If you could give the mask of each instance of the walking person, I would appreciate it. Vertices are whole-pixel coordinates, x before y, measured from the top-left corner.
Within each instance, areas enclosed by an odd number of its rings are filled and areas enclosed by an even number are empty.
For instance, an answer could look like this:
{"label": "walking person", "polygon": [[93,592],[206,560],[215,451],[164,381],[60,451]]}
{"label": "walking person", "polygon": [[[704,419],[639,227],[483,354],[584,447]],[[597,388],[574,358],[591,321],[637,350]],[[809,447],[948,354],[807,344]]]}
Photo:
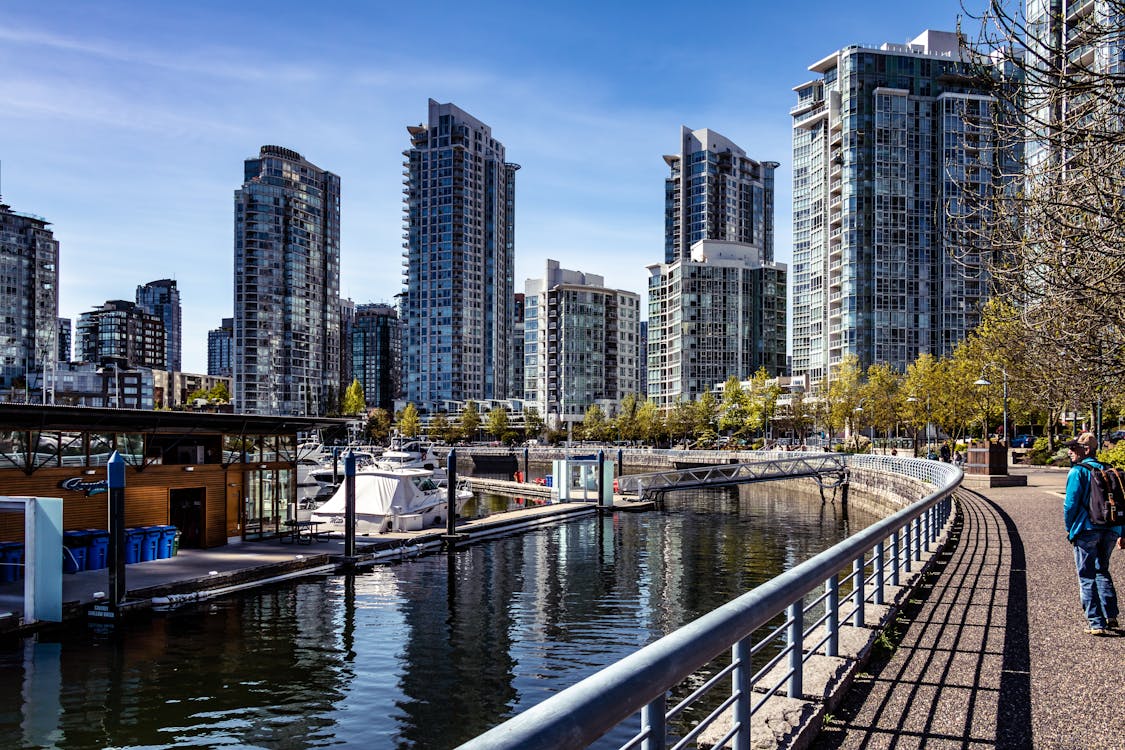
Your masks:
{"label": "walking person", "polygon": [[1085,432],[1066,444],[1072,466],[1068,475],[1064,508],[1064,520],[1069,540],[1073,544],[1081,601],[1088,623],[1086,633],[1093,635],[1106,635],[1109,629],[1119,629],[1119,610],[1116,590],[1109,572],[1110,557],[1115,545],[1125,549],[1122,526],[1098,526],[1090,523],[1089,502],[1092,474],[1087,464],[1096,468],[1105,468],[1093,457],[1098,443],[1092,433]]}

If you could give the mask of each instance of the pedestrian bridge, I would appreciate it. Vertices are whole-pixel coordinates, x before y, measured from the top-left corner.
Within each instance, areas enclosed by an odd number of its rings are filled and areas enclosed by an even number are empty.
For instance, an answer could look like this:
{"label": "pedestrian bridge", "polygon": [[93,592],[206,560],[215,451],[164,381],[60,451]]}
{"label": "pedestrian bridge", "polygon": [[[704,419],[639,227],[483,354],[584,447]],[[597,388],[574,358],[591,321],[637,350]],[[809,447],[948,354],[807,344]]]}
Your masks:
{"label": "pedestrian bridge", "polygon": [[842,454],[785,452],[781,453],[762,453],[761,459],[745,463],[712,465],[644,474],[621,475],[617,479],[617,494],[634,497],[639,500],[658,500],[667,492],[720,487],[758,482],[810,477],[816,479],[821,490],[822,500],[826,499],[824,490],[848,486],[848,469],[846,459]]}

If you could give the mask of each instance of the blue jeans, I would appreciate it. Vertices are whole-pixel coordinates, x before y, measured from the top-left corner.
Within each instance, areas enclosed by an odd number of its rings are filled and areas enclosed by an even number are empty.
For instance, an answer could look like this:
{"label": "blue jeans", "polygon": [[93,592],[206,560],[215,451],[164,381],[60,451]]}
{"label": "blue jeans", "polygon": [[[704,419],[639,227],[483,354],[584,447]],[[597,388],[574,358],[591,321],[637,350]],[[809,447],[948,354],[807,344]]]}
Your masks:
{"label": "blue jeans", "polygon": [[1117,619],[1119,615],[1117,596],[1109,571],[1110,556],[1115,545],[1117,537],[1113,532],[1106,530],[1084,530],[1076,535],[1073,540],[1076,565],[1082,605],[1091,628],[1106,628],[1108,619]]}

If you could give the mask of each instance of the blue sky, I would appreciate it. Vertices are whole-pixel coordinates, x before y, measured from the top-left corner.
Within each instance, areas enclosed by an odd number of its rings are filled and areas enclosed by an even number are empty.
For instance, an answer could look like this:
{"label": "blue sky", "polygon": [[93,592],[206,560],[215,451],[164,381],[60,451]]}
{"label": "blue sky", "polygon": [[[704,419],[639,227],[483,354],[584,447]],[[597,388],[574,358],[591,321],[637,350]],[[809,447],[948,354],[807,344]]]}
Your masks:
{"label": "blue sky", "polygon": [[[242,182],[242,162],[266,143],[288,147],[342,178],[342,294],[360,303],[391,300],[401,288],[402,154],[409,144],[405,126],[425,121],[427,98],[453,102],[489,125],[517,164],[516,291],[552,257],[568,268],[603,275],[608,286],[644,293],[648,266],[663,259],[663,154],[677,150],[680,126],[714,129],[741,145],[753,159],[778,161],[776,259],[789,262],[791,233],[791,87],[810,79],[808,65],[846,45],[908,41],[926,28],[953,30],[962,11],[959,0],[825,2],[583,2],[560,4],[508,2],[215,2],[27,0],[0,4],[0,194],[13,209],[46,217],[61,244],[60,314],[73,318],[108,299],[133,299],[137,284],[175,277],[184,302],[183,369],[206,372],[206,331],[233,313],[233,192]],[[965,0],[975,13],[985,0]]]}

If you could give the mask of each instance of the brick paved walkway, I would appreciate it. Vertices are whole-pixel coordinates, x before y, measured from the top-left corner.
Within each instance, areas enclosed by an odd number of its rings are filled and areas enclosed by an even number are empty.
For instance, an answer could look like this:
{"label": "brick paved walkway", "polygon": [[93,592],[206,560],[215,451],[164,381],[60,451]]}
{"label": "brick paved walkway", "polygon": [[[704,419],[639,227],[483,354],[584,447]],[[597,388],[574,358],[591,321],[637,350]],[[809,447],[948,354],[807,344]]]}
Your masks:
{"label": "brick paved walkway", "polygon": [[[815,743],[816,748],[1125,748],[1125,636],[1097,638],[1084,634],[1085,620],[1079,605],[1072,549],[1063,532],[1061,512],[1065,470],[1028,469],[1029,487],[959,491],[960,515],[948,546],[931,576],[905,609],[901,644],[884,664],[871,663],[871,676],[860,678]],[[1125,595],[1125,553],[1118,549],[1110,567]],[[1086,693],[1106,696],[1100,717]]]}

